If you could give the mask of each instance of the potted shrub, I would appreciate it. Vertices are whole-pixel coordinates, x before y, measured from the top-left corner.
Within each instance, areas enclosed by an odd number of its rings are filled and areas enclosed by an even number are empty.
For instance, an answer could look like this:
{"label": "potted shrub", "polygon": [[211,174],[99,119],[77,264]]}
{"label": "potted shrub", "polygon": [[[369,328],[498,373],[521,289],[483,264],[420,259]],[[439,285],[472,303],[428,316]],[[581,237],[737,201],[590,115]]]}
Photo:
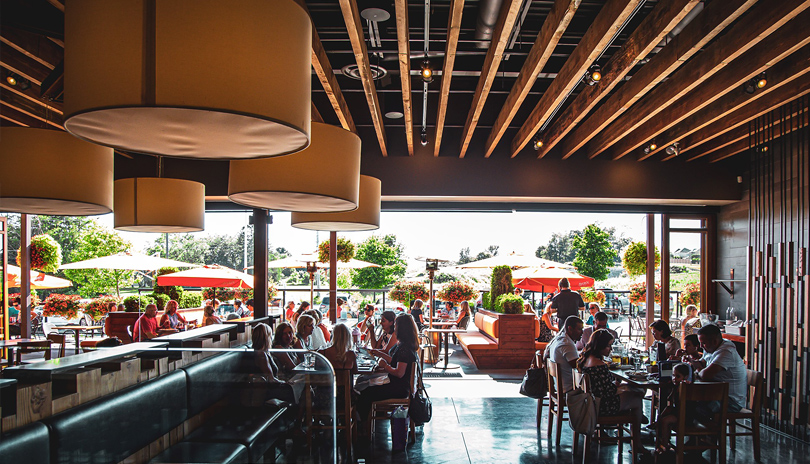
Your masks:
{"label": "potted shrub", "polygon": [[[179,271],[178,268],[169,266],[161,268],[156,272],[155,279],[155,283],[153,289],[153,295],[163,294],[168,296],[167,301],[171,299],[179,301],[180,296],[184,291],[182,287],[176,286],[159,286],[157,283],[158,277],[164,275],[174,273]],[[163,307],[159,300],[158,304],[160,310]]]}
{"label": "potted shrub", "polygon": [[198,308],[202,306],[203,301],[203,297],[201,292],[184,292],[180,297],[178,304],[180,308]]}
{"label": "potted shrub", "polygon": [[455,304],[458,304],[464,301],[468,301],[476,297],[476,292],[474,288],[469,282],[463,281],[453,281],[446,283],[437,294],[437,299],[444,301],[449,301]]}
{"label": "potted shrub", "polygon": [[[355,251],[355,246],[350,240],[339,237],[337,239],[337,258],[339,261],[346,262],[353,258]],[[326,240],[319,244],[318,249],[318,258],[320,262],[329,262],[330,260],[329,253],[330,241]]]}
{"label": "potted shrub", "polygon": [[700,307],[701,293],[700,284],[696,282],[691,283],[687,284],[684,290],[679,297],[679,301],[682,306],[686,306],[691,304]]}
{"label": "potted shrub", "polygon": [[498,298],[500,295],[513,293],[514,289],[512,282],[512,278],[511,267],[503,265],[501,266],[496,266],[492,271],[490,297],[490,302],[494,307],[488,309],[496,309]]}
{"label": "potted shrub", "polygon": [[68,320],[76,318],[83,306],[80,302],[80,295],[51,294],[45,299],[43,307],[43,316],[47,317],[54,316],[61,316]]}
{"label": "potted shrub", "polygon": [[152,297],[144,295],[140,296],[134,295],[124,299],[123,302],[126,312],[137,312],[145,310],[146,306],[149,304],[155,304],[155,301]]}
{"label": "potted shrub", "polygon": [[506,314],[524,314],[524,300],[520,296],[510,293],[506,294],[503,294],[498,297],[496,303],[497,311]]}
{"label": "potted shrub", "polygon": [[[61,246],[49,235],[43,234],[32,237],[31,242],[31,268],[45,272],[52,273],[57,271],[62,261],[62,253]],[[17,265],[21,265],[21,249],[18,250],[16,261]]]}

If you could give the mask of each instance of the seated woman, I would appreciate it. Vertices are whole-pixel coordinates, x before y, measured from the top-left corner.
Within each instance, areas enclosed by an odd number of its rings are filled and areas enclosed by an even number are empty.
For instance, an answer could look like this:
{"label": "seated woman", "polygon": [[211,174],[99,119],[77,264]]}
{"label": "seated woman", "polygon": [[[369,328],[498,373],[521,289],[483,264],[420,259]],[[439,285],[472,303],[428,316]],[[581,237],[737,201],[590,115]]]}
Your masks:
{"label": "seated woman", "polygon": [[365,422],[365,427],[368,427],[369,416],[372,402],[388,399],[409,397],[410,389],[409,384],[411,373],[418,358],[417,352],[418,346],[418,335],[415,323],[412,317],[407,314],[402,314],[397,317],[394,324],[398,343],[392,348],[390,356],[381,352],[377,353],[381,358],[378,369],[388,373],[389,383],[381,385],[370,386],[361,392],[358,400],[357,407],[361,420]]}
{"label": "seated woman", "polygon": [[667,358],[674,356],[681,347],[680,341],[676,338],[672,336],[672,332],[668,323],[659,319],[649,326],[652,332],[654,339],[665,344],[666,354]]}
{"label": "seated woman", "polygon": [[395,332],[395,328],[396,312],[388,310],[382,313],[380,321],[380,325],[382,329],[382,335],[377,335],[376,331],[371,331],[370,345],[373,350],[371,351],[378,351],[387,355],[388,355],[397,343],[397,336]]}
{"label": "seated woman", "polygon": [[425,325],[424,320],[424,309],[423,311],[424,303],[422,299],[416,299],[413,303],[410,309],[410,313],[416,324],[417,330],[421,332]]}
{"label": "seated woman", "polygon": [[363,317],[359,322],[356,327],[360,332],[362,339],[365,340],[370,338],[369,332],[374,331],[374,315],[375,309],[372,304],[366,304],[363,311]]}
{"label": "seated woman", "polygon": [[[467,323],[468,323],[470,315],[469,303],[466,301],[462,301],[459,307],[459,312],[454,324],[458,328],[465,328]],[[462,327],[462,322],[465,326]],[[466,316],[466,323],[464,320]]]}
{"label": "seated woman", "polygon": [[299,317],[296,326],[296,334],[295,341],[292,348],[310,350],[312,341],[311,339],[315,328],[315,319],[308,315],[304,314]]}
{"label": "seated woman", "polygon": [[686,315],[681,322],[681,333],[683,338],[692,334],[697,334],[697,329],[701,328],[702,324],[699,317],[699,311],[696,305],[687,305],[685,309]]}
{"label": "seated woman", "polygon": [[[272,342],[273,349],[295,349],[295,339],[293,327],[287,322],[282,322],[276,327]],[[296,353],[272,353],[281,369],[283,378],[290,378],[294,367],[300,363],[300,355]]]}
{"label": "seated woman", "polygon": [[261,376],[263,382],[267,384],[268,387],[266,399],[276,398],[287,402],[293,404],[297,403],[292,387],[284,381],[279,378],[280,371],[273,358],[268,351],[270,347],[270,336],[271,328],[266,324],[260,323],[253,327],[252,338],[252,344],[254,352],[254,364],[255,372]]}
{"label": "seated woman", "polygon": [[620,392],[618,388],[620,382],[615,380],[603,358],[610,356],[614,338],[606,329],[599,329],[594,332],[581,354],[577,362],[577,366],[580,372],[589,376],[591,391],[593,395],[601,399],[599,414],[608,416],[617,415],[622,411],[632,411],[638,418],[641,424],[649,422],[642,414],[643,409],[642,404],[643,392],[632,389],[624,389]]}
{"label": "seated woman", "polygon": [[298,318],[311,308],[309,302],[302,302],[297,310],[294,311],[292,317],[289,321],[291,324],[296,325]]}
{"label": "seated woman", "polygon": [[[321,319],[321,315],[318,310],[310,309],[303,314],[310,316],[314,320],[315,326],[312,334],[310,338],[309,349],[314,350],[319,350],[327,346],[327,340],[324,334],[324,330],[320,328],[322,323]],[[326,332],[328,335],[328,330]]]}
{"label": "seated woman", "polygon": [[185,318],[177,312],[178,306],[178,302],[174,300],[169,300],[165,306],[165,310],[159,321],[159,327],[162,329],[171,329],[180,330],[184,328],[187,323]]}
{"label": "seated woman", "polygon": [[[560,330],[556,327],[555,327],[551,320],[551,314],[544,311],[539,319],[539,334],[535,341],[544,342],[551,342]],[[530,307],[530,303],[525,304]],[[524,311],[529,313],[530,311]]]}
{"label": "seated woman", "polygon": [[222,324],[221,319],[215,315],[215,310],[214,306],[209,304],[210,305],[206,305],[204,311],[203,326],[206,326],[216,324]]}
{"label": "seated woman", "polygon": [[351,333],[348,327],[342,323],[338,323],[334,328],[334,332],[330,345],[318,351],[329,360],[335,370],[339,369],[352,371],[353,374],[357,372],[356,354],[351,350],[352,346],[352,340]]}

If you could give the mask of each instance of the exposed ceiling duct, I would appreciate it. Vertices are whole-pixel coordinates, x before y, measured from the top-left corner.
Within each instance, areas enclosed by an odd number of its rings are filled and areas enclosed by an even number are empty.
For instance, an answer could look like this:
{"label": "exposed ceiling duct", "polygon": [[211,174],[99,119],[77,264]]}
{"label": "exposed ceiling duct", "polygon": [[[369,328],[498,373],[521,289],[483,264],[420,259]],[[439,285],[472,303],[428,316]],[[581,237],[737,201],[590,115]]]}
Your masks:
{"label": "exposed ceiling duct", "polygon": [[476,20],[475,37],[478,48],[488,48],[498,19],[499,12],[502,6],[503,0],[482,0],[479,4],[477,22]]}

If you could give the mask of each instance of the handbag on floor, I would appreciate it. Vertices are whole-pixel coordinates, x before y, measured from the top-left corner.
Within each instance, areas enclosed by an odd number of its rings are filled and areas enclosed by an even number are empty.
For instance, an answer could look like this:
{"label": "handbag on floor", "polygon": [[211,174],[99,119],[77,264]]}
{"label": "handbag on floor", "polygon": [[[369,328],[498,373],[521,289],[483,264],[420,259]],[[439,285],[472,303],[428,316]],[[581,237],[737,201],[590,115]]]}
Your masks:
{"label": "handbag on floor", "polygon": [[544,398],[548,392],[547,376],[545,368],[540,367],[532,367],[527,369],[520,387],[519,394],[536,399]]}
{"label": "handbag on floor", "polygon": [[[410,400],[409,415],[416,426],[422,425],[430,421],[432,417],[432,404],[422,381],[421,371],[418,371],[419,379],[417,383],[418,387],[414,394]],[[417,369],[419,369],[419,363],[414,363]]]}
{"label": "handbag on floor", "polygon": [[566,402],[569,414],[569,425],[574,432],[590,436],[594,434],[598,417],[600,404],[600,398],[595,396],[589,392],[585,392],[580,385],[566,394]]}

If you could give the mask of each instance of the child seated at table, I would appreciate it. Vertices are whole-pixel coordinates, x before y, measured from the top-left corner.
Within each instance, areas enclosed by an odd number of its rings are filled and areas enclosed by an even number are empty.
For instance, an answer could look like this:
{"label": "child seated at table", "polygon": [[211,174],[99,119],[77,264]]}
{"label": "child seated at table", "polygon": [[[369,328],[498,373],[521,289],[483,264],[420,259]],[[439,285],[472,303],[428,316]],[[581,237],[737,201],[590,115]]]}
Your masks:
{"label": "child seated at table", "polygon": [[[679,416],[679,408],[686,406],[679,404],[679,387],[681,383],[691,383],[691,367],[685,363],[679,363],[673,367],[672,379],[673,387],[667,401],[667,405],[660,415],[658,422],[658,445],[656,451],[657,454],[663,454],[669,452],[674,452],[670,441],[673,432],[677,427]],[[687,413],[687,417],[692,416]]]}

